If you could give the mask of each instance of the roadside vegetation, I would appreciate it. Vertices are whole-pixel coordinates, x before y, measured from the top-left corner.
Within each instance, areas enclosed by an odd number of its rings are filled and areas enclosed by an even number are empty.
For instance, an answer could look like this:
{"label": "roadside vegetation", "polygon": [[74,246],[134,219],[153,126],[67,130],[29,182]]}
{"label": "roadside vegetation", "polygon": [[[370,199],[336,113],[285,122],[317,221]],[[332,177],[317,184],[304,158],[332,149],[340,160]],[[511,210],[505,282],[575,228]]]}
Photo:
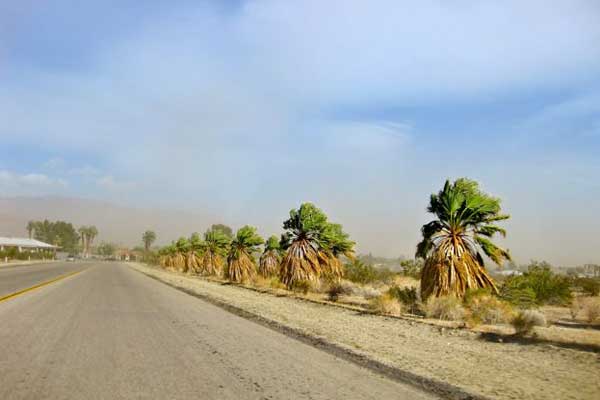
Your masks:
{"label": "roadside vegetation", "polygon": [[[499,224],[510,217],[501,210],[501,199],[483,192],[476,181],[462,178],[453,182],[447,181],[439,192],[431,195],[427,209],[435,218],[421,228],[422,240],[417,246],[415,259],[400,259],[393,261],[370,255],[355,256],[355,243],[339,224],[331,221],[325,213],[312,203],[304,203],[292,210],[282,224],[283,232],[280,236],[271,235],[265,242],[254,227],[244,226],[234,234],[232,229],[222,224],[213,225],[201,236],[195,233],[188,237],[182,237],[147,257],[165,269],[255,287],[265,291],[284,292],[314,300],[363,309],[372,313],[409,318],[434,324],[455,324],[451,326],[504,332],[512,330],[515,335],[533,335],[539,327],[561,324],[577,329],[600,323],[600,268],[597,275],[565,274],[547,263],[533,261],[510,276],[495,275],[487,269],[485,259],[501,267],[512,261],[509,251],[496,244],[494,238],[508,234]],[[143,236],[146,252],[151,254],[150,244],[157,238],[145,232]],[[587,265],[585,271],[597,271]]]}

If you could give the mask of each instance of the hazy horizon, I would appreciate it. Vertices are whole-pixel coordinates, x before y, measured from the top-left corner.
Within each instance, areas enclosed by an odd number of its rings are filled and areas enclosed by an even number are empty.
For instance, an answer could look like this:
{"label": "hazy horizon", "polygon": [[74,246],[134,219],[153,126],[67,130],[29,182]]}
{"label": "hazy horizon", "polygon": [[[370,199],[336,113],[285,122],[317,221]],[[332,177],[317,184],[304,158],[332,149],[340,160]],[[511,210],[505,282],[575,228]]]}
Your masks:
{"label": "hazy horizon", "polygon": [[84,8],[69,0],[5,1],[0,6],[0,196],[56,196],[101,200],[129,207],[189,211],[236,227],[253,224],[265,235],[278,233],[290,209],[310,200],[347,229],[361,252],[386,256],[413,255],[421,226],[432,218],[425,210],[430,194],[439,190],[447,178],[468,177],[479,181],[484,190],[502,199],[503,210],[513,217],[504,224],[509,235],[498,242],[509,248],[518,264],[537,259],[563,265],[600,263],[600,204],[600,91],[600,3],[593,1],[464,2],[334,1],[330,2],[224,1],[152,1],[88,2]]}

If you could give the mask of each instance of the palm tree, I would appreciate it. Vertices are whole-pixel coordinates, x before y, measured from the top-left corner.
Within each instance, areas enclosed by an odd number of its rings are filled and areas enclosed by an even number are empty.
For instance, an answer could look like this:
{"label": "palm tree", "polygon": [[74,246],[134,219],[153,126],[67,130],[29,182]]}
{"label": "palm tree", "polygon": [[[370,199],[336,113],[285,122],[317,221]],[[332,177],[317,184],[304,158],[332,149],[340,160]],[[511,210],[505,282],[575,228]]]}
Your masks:
{"label": "palm tree", "polygon": [[481,251],[498,265],[511,258],[509,252],[495,245],[490,239],[497,233],[505,237],[506,231],[493,223],[497,221],[508,219],[509,215],[500,214],[500,200],[481,191],[477,182],[462,177],[451,184],[447,179],[442,190],[437,194],[432,194],[427,210],[436,215],[436,219],[424,225],[421,230],[423,238],[417,247],[416,256],[425,259],[421,280],[421,295],[424,300],[431,295],[438,296],[451,294],[462,297],[468,289],[481,288],[489,288],[497,294],[497,288],[485,268]]}
{"label": "palm tree", "polygon": [[190,243],[186,237],[180,237],[174,244],[176,251],[174,255],[172,256],[173,260],[173,265],[178,271],[183,272],[187,272],[187,268],[186,255],[190,249]]}
{"label": "palm tree", "polygon": [[27,230],[29,239],[32,239],[36,228],[36,222],[32,221],[30,221],[27,223],[26,230]]}
{"label": "palm tree", "polygon": [[231,241],[231,240],[222,230],[216,229],[218,230],[207,230],[204,235],[204,241],[202,245],[203,254],[200,267],[202,273],[208,275],[220,275],[224,264],[224,260],[223,257],[227,254],[227,249]]}
{"label": "palm tree", "polygon": [[93,226],[88,227],[88,247],[87,249],[88,257],[91,252],[91,248],[94,240],[97,235],[98,235],[98,231],[96,227],[92,225]]}
{"label": "palm tree", "polygon": [[297,210],[290,210],[290,218],[284,222],[283,226],[286,231],[282,236],[280,244],[287,251],[281,263],[280,274],[280,279],[288,288],[292,288],[297,282],[303,281],[316,282],[323,273],[327,276],[338,275],[337,268],[331,266],[333,258],[337,258],[340,252],[350,252],[354,244],[342,230],[340,225],[336,226],[328,222],[327,217],[320,209],[310,203],[305,203]]}
{"label": "palm tree", "polygon": [[159,262],[160,266],[166,269],[173,267],[173,258],[177,251],[177,250],[173,242],[172,244],[164,247],[159,250]]}
{"label": "palm tree", "polygon": [[269,277],[277,274],[279,268],[280,258],[280,245],[277,236],[273,235],[266,242],[263,254],[260,256],[258,271],[261,276],[265,277]]}
{"label": "palm tree", "polygon": [[82,248],[82,255],[85,257],[87,246],[87,230],[88,228],[86,226],[82,226],[78,228],[78,232],[81,240]]}
{"label": "palm tree", "polygon": [[344,272],[343,265],[340,258],[343,255],[350,259],[354,259],[354,250],[355,242],[350,240],[348,234],[344,232],[342,226],[338,224],[331,223],[326,230],[326,235],[330,244],[329,249],[324,252],[326,256],[326,267],[324,270],[324,274],[329,280],[338,281],[343,277]]}
{"label": "palm tree", "polygon": [[227,277],[234,282],[245,282],[255,276],[256,272],[256,267],[253,254],[258,251],[258,247],[265,242],[256,232],[256,228],[246,225],[238,230],[231,243],[228,258],[228,262]]}
{"label": "palm tree", "polygon": [[189,240],[189,247],[188,251],[186,255],[186,261],[187,269],[188,273],[199,273],[201,270],[201,264],[202,260],[201,257],[201,253],[203,246],[202,241],[198,233],[193,233]]}
{"label": "palm tree", "polygon": [[148,230],[143,233],[142,238],[144,244],[144,248],[147,253],[150,249],[151,245],[155,242],[156,238],[156,234],[154,231]]}

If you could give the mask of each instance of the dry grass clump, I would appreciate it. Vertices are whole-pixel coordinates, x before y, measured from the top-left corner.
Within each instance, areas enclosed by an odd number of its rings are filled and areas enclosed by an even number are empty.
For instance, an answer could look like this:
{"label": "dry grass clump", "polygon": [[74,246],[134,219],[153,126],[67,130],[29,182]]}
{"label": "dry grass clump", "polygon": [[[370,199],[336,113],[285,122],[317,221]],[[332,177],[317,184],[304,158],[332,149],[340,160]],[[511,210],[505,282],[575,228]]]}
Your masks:
{"label": "dry grass clump", "polygon": [[269,281],[269,287],[273,288],[274,289],[284,289],[287,287],[280,281],[279,277],[275,276],[273,277],[271,277]]}
{"label": "dry grass clump", "polygon": [[409,312],[412,314],[419,312],[420,306],[420,298],[419,293],[417,288],[413,286],[411,287],[406,287],[392,286],[387,293],[401,302],[403,305],[407,307]]}
{"label": "dry grass clump", "polygon": [[351,282],[345,281],[337,282],[330,283],[327,290],[328,300],[334,302],[338,300],[340,295],[352,295],[355,290],[355,286]]}
{"label": "dry grass clump", "polygon": [[600,319],[600,297],[588,297],[580,300],[581,301],[582,309],[586,318],[589,323],[592,323],[599,319]]}
{"label": "dry grass clump", "polygon": [[463,320],[466,314],[466,311],[462,304],[461,300],[454,296],[450,295],[446,296],[437,297],[431,296],[424,306],[424,310],[427,317],[441,319],[439,320],[458,321]]}
{"label": "dry grass clump", "polygon": [[380,290],[376,288],[369,286],[367,286],[361,287],[360,286],[355,289],[355,293],[360,296],[367,300],[371,300],[379,296],[382,294]]}
{"label": "dry grass clump", "polygon": [[[306,294],[310,291],[313,286],[313,282],[312,282],[308,280],[294,280],[296,281],[292,281],[292,284],[290,288],[292,291],[304,294]],[[284,284],[286,287],[288,286]]]}
{"label": "dry grass clump", "polygon": [[570,314],[572,320],[576,320],[583,307],[582,301],[578,298],[574,298],[571,303],[569,309]]}
{"label": "dry grass clump", "polygon": [[491,295],[488,291],[479,291],[476,294],[465,297],[465,305],[469,312],[468,318],[470,324],[474,325],[483,324],[495,324],[508,322],[514,317],[514,312],[510,304],[500,299],[496,296]]}
{"label": "dry grass clump", "polygon": [[523,335],[531,333],[536,326],[546,326],[546,319],[544,315],[540,312],[536,310],[522,310],[512,319],[511,324],[515,330],[516,335]]}
{"label": "dry grass clump", "polygon": [[402,304],[395,298],[388,294],[384,294],[370,300],[369,305],[369,309],[377,313],[381,314],[394,315],[398,316],[402,314]]}

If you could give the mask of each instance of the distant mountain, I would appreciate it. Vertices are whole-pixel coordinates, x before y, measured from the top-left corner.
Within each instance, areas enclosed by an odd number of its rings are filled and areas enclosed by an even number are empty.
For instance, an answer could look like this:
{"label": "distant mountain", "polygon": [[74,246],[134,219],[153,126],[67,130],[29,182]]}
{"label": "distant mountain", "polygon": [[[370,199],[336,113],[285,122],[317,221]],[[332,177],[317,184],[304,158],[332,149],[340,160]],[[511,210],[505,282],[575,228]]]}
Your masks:
{"label": "distant mountain", "polygon": [[157,244],[164,244],[182,235],[188,235],[194,232],[203,232],[210,224],[223,222],[210,216],[189,212],[138,208],[122,206],[107,202],[80,198],[53,197],[0,197],[0,236],[15,236],[26,237],[27,233],[25,228],[28,220],[62,220],[73,223],[76,228],[82,225],[95,225],[98,229],[99,235],[95,242],[108,241],[127,246],[141,245],[141,237],[143,232],[148,229],[153,230],[157,233]]}

